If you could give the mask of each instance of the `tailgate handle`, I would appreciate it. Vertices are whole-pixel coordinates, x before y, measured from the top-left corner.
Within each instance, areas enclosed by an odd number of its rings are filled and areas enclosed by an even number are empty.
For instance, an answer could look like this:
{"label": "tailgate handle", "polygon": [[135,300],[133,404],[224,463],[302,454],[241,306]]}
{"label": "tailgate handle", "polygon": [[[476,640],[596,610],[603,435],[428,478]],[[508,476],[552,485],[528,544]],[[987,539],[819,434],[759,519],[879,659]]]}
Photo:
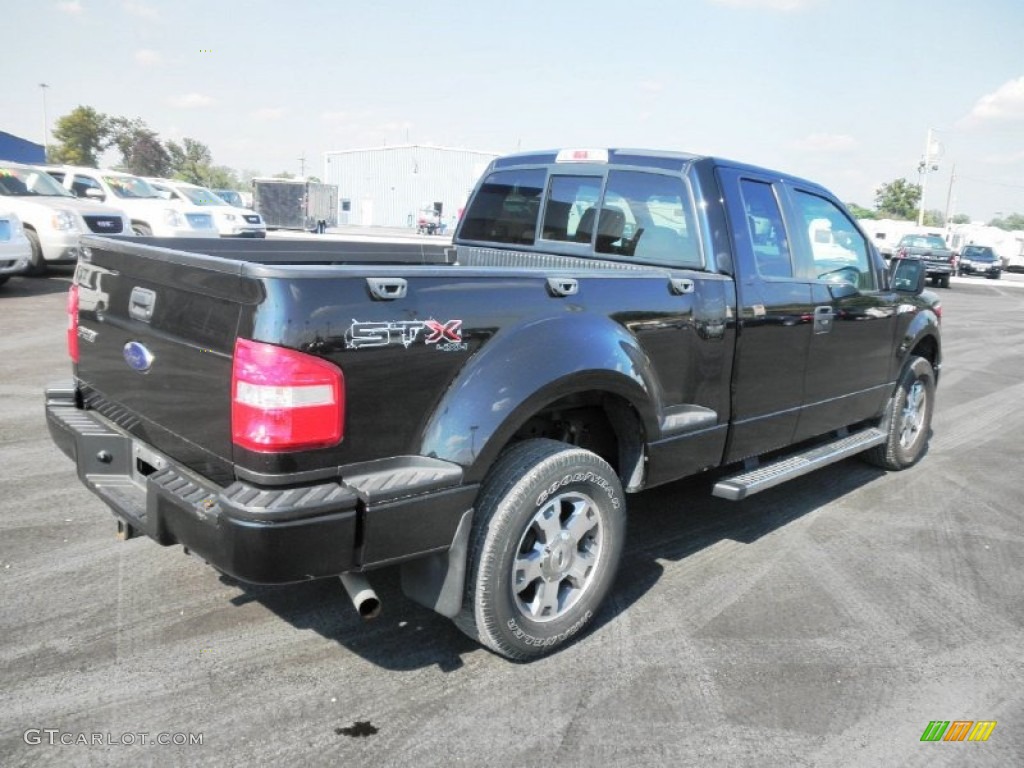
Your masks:
{"label": "tailgate handle", "polygon": [[130,296],[129,309],[129,313],[132,318],[149,323],[154,312],[156,296],[155,292],[149,289],[138,287],[134,287]]}
{"label": "tailgate handle", "polygon": [[574,295],[578,293],[578,280],[571,278],[560,278],[548,277],[547,282],[549,289],[554,296],[563,297]]}
{"label": "tailgate handle", "polygon": [[381,300],[391,300],[405,298],[407,291],[407,281],[402,278],[372,278],[365,278],[370,291],[374,299]]}

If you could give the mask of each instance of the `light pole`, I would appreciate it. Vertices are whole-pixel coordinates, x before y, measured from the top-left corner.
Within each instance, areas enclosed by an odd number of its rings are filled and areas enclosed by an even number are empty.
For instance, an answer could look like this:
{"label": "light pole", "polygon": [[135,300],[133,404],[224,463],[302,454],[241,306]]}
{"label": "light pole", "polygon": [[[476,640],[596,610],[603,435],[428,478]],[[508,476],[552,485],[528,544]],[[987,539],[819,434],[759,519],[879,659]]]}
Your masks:
{"label": "light pole", "polygon": [[46,91],[49,87],[49,85],[45,83],[39,83],[42,95],[43,119],[43,137],[44,161],[48,162],[48,121],[47,114]]}

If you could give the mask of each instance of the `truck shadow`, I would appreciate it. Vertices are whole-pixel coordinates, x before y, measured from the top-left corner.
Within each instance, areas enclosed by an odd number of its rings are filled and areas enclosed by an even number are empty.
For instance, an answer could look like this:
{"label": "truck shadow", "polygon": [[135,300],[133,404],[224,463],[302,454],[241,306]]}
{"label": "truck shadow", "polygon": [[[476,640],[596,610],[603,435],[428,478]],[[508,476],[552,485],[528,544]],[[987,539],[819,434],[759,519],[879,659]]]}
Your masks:
{"label": "truck shadow", "polygon": [[[617,615],[641,599],[661,577],[665,568],[658,560],[681,561],[726,539],[748,544],[886,475],[883,471],[852,458],[737,503],[711,497],[715,475],[690,478],[630,497],[626,548],[615,586],[595,620],[594,630],[614,621]],[[487,652],[461,632],[449,620],[412,602],[401,593],[398,568],[385,568],[368,574],[384,608],[380,617],[371,621],[360,620],[337,579],[327,579],[291,586],[255,586],[221,578],[241,591],[231,602],[236,606],[256,601],[298,629],[313,630],[383,669],[402,671],[434,666],[448,672],[461,668],[465,654]],[[585,636],[574,642],[587,642]]]}

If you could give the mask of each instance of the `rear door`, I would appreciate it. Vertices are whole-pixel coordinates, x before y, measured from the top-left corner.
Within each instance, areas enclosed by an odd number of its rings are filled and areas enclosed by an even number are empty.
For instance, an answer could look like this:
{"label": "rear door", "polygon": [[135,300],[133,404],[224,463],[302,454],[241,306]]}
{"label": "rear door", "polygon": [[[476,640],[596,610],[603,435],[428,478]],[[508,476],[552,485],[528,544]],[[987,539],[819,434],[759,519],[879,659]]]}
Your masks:
{"label": "rear door", "polygon": [[723,190],[735,251],[737,280],[738,332],[733,377],[732,402],[733,423],[725,460],[731,462],[790,444],[795,434],[804,397],[805,372],[813,331],[813,303],[811,286],[799,270],[782,204],[786,194],[781,182],[767,174],[750,169],[719,167],[717,171]]}

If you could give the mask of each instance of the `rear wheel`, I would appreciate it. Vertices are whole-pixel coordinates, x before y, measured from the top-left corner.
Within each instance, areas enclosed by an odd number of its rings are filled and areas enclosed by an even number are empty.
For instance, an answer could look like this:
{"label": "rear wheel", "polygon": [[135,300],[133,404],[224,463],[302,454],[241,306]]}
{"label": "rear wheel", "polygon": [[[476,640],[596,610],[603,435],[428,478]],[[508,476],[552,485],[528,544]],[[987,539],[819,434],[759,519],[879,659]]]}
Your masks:
{"label": "rear wheel", "polygon": [[140,222],[132,222],[132,230],[134,235],[144,237],[152,237],[152,230],[150,226]]}
{"label": "rear wheel", "polygon": [[47,265],[41,247],[38,235],[34,230],[25,227],[24,232],[30,244],[31,250],[31,256],[25,274],[32,276],[42,276],[46,274],[47,270]]}
{"label": "rear wheel", "polygon": [[909,361],[889,402],[881,425],[887,432],[887,442],[864,453],[863,457],[868,462],[889,470],[902,470],[916,463],[925,452],[930,435],[930,424],[934,405],[935,383],[934,372],[929,360],[916,356]]}
{"label": "rear wheel", "polygon": [[622,552],[625,533],[625,504],[621,485],[613,469],[594,453],[553,440],[537,439],[515,444],[498,459],[480,491],[471,538],[463,609],[454,621],[465,633],[493,651],[514,660],[539,657],[563,645],[589,625],[612,584]]}

